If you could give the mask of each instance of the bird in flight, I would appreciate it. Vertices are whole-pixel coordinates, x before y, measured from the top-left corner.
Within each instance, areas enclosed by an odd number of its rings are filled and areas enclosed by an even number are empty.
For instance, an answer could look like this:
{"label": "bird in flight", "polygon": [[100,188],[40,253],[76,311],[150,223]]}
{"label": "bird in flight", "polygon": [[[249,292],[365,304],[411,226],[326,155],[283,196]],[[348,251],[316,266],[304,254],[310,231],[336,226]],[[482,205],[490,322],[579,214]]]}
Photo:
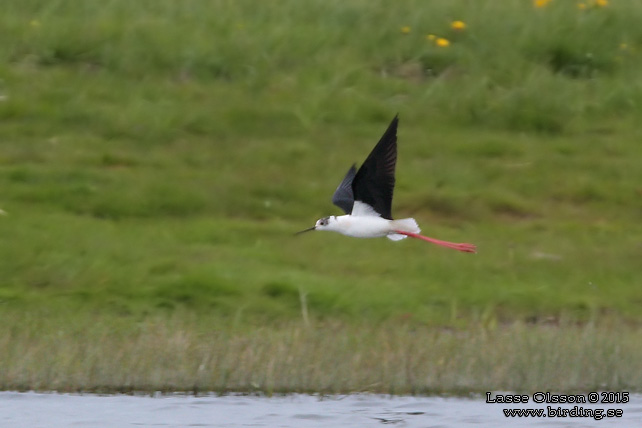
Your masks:
{"label": "bird in flight", "polygon": [[394,241],[410,237],[464,252],[477,252],[474,244],[448,242],[420,235],[421,231],[414,218],[409,218],[394,220],[391,214],[392,199],[395,182],[395,169],[397,157],[397,136],[398,116],[396,116],[358,171],[354,164],[349,170],[332,197],[332,202],[344,211],[347,215],[323,217],[316,222],[315,226],[301,231],[296,234],[317,230],[337,232],[350,237],[365,238],[386,237]]}

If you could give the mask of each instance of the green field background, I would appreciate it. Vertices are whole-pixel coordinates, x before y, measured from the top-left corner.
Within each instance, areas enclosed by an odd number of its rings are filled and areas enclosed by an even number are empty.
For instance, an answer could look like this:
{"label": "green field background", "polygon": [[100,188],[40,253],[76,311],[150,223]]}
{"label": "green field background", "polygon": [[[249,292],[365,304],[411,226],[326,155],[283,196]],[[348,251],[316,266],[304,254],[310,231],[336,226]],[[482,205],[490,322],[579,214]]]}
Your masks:
{"label": "green field background", "polygon": [[[524,334],[522,328],[568,328],[568,339],[597,328],[601,354],[624,372],[617,376],[600,371],[590,383],[640,389],[639,345],[620,359],[614,351],[641,341],[642,294],[642,5],[636,0],[611,1],[607,4],[554,0],[539,8],[531,1],[248,1],[66,1],[4,0],[0,8],[0,313],[4,325],[0,342],[13,351],[0,352],[6,370],[0,378],[3,388],[86,389],[191,389],[193,384],[173,372],[168,378],[154,373],[139,382],[117,376],[119,367],[98,358],[105,349],[128,349],[120,358],[135,358],[137,340],[150,330],[169,343],[184,331],[191,347],[208,342],[209,333],[254,342],[308,328],[318,340],[299,346],[322,359],[324,332],[345,337],[347,350],[381,352],[378,327],[394,342],[395,331],[448,332],[499,336],[481,342],[490,349]],[[323,216],[341,213],[329,199],[350,164],[363,161],[395,114],[399,114],[399,152],[393,216],[416,218],[424,234],[444,240],[477,244],[478,254],[460,253],[418,241],[358,240],[327,232],[292,236]],[[338,379],[278,383],[250,379],[257,366],[243,366],[249,374],[230,383],[217,375],[193,388],[227,389],[425,392],[474,390],[487,386],[520,389],[505,372],[491,382],[415,378],[341,383]],[[549,333],[538,329],[536,345],[519,350],[552,349]],[[588,388],[579,374],[559,389]],[[50,370],[24,356],[52,356]],[[161,348],[142,346],[151,366]],[[576,348],[563,355],[581,355],[576,342],[555,338]],[[204,356],[180,367],[201,367]],[[464,359],[452,371],[472,366]],[[49,353],[58,336],[62,348]],[[459,31],[451,26],[455,20],[466,24]],[[446,349],[458,353],[457,339]],[[417,336],[401,334],[411,344]]]}

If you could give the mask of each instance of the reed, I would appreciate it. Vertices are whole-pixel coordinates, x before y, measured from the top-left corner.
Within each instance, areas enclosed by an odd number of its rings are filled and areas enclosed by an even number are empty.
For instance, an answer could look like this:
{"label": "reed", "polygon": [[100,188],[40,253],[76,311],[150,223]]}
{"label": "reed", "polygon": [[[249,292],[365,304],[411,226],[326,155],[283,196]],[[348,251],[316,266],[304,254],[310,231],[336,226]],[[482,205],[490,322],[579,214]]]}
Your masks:
{"label": "reed", "polygon": [[4,319],[0,340],[3,351],[0,355],[0,389],[99,392],[180,392],[207,393],[245,392],[268,394],[298,392],[338,393],[367,392],[394,394],[464,394],[497,390],[527,392],[545,391],[584,392],[595,390],[642,391],[642,341],[640,327],[581,325],[536,325],[514,324],[491,328],[447,329],[403,325],[348,325],[334,322],[316,323],[308,328],[301,323],[245,329],[209,324],[203,319],[185,319],[148,319],[131,328],[90,318],[81,326],[38,321],[32,324]]}

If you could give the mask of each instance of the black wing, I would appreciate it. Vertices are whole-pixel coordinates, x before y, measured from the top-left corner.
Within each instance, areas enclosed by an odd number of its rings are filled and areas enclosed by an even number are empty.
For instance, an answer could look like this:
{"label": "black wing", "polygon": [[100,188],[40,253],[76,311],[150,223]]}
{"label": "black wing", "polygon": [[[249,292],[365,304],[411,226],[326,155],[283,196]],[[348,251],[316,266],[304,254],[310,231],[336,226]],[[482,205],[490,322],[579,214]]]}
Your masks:
{"label": "black wing", "polygon": [[337,188],[332,198],[332,202],[347,214],[351,214],[353,208],[354,200],[352,185],[354,179],[357,172],[356,166],[354,164],[348,171],[343,180]]}
{"label": "black wing", "polygon": [[391,211],[392,200],[395,181],[395,170],[397,155],[397,136],[398,116],[395,116],[390,125],[358,171],[352,183],[354,199],[365,203],[369,205],[384,218],[392,220]]}

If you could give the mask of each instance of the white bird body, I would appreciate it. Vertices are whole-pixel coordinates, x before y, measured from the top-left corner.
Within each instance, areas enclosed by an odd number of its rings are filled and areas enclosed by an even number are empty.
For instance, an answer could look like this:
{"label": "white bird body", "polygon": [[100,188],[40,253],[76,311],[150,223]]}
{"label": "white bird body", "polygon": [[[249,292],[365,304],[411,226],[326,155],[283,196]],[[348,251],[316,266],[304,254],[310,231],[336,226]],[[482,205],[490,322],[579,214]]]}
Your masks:
{"label": "white bird body", "polygon": [[344,215],[340,216],[331,216],[318,220],[315,226],[316,230],[323,230],[336,232],[347,236],[359,238],[368,238],[387,237],[392,240],[399,240],[407,237],[396,232],[401,231],[415,233],[420,233],[420,229],[414,219],[410,218],[395,220],[385,219],[379,216],[363,215]]}

